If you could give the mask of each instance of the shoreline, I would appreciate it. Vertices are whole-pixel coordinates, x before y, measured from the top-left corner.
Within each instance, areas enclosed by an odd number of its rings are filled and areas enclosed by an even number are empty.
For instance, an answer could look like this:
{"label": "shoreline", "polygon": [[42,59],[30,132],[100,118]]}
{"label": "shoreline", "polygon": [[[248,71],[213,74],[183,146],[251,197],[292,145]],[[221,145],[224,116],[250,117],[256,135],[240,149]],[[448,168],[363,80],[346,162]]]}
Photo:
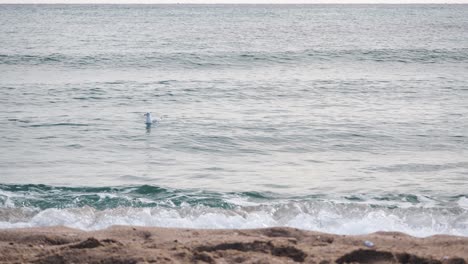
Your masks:
{"label": "shoreline", "polygon": [[379,232],[366,235],[339,235],[282,227],[259,229],[196,229],[126,226],[116,226],[96,231],[85,231],[60,226],[52,227],[9,229],[0,229],[0,263],[32,262],[37,263],[184,263],[291,263],[295,262],[314,263],[346,263],[350,262],[371,263],[468,263],[468,237],[441,235],[419,238],[396,232]]}

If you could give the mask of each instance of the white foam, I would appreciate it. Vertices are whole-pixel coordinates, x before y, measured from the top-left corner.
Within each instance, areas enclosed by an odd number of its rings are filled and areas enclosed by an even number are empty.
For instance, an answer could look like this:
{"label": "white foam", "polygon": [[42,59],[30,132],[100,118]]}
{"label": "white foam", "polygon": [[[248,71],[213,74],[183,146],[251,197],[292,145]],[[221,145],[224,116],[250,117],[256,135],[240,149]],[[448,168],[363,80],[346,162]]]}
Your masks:
{"label": "white foam", "polygon": [[258,228],[278,226],[285,226],[317,231],[339,234],[365,234],[380,231],[397,231],[420,237],[441,234],[468,236],[468,214],[465,210],[461,215],[444,215],[444,213],[411,210],[363,209],[346,210],[346,207],[337,209],[333,207],[313,208],[313,209],[290,204],[275,207],[269,206],[248,207],[231,210],[217,209],[200,206],[194,207],[184,206],[176,208],[136,208],[130,207],[102,210],[97,210],[91,207],[59,209],[47,209],[32,216],[26,217],[21,221],[11,222],[0,222],[0,228],[29,227],[55,226],[60,225],[87,230],[97,230],[106,228],[113,225],[128,225],[166,227],[191,228],[228,229]]}

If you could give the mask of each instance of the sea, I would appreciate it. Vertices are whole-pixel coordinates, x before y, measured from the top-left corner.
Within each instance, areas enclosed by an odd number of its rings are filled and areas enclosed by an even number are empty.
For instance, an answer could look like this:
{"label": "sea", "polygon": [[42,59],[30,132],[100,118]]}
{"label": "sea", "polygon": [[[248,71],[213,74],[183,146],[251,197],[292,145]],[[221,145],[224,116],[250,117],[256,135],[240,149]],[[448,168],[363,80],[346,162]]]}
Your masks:
{"label": "sea", "polygon": [[[442,234],[468,236],[468,5],[66,5],[5,5],[0,5],[0,228],[40,227],[61,225],[84,230],[99,230],[114,225],[220,229],[244,229],[283,226],[345,235],[366,234],[378,231],[397,231],[420,237]],[[150,126],[145,125],[145,112],[151,112],[156,122]]]}

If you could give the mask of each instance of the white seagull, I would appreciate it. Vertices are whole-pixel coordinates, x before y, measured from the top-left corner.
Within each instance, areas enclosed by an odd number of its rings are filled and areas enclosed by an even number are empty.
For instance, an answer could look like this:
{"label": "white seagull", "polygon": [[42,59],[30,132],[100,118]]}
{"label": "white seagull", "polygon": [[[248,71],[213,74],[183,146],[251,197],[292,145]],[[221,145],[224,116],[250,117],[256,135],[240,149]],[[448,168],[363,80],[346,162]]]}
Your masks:
{"label": "white seagull", "polygon": [[156,120],[153,121],[152,117],[150,112],[145,113],[144,115],[146,118],[145,123],[147,126],[157,122]]}

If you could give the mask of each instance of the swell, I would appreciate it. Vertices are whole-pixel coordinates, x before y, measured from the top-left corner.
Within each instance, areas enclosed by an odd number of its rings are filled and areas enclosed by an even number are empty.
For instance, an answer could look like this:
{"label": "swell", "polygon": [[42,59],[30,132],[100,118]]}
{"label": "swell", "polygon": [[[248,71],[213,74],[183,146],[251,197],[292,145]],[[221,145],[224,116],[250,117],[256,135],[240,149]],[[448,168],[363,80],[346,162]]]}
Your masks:
{"label": "swell", "polygon": [[297,51],[265,52],[261,51],[253,52],[215,52],[193,53],[188,52],[160,53],[151,52],[145,53],[128,53],[124,55],[120,53],[105,53],[93,55],[76,55],[56,53],[48,54],[0,54],[0,65],[49,65],[81,68],[93,66],[134,67],[143,67],[141,68],[160,66],[173,67],[198,67],[241,66],[246,64],[257,65],[286,64],[343,61],[360,62],[358,61],[374,62],[418,63],[425,64],[448,62],[468,62],[468,49],[462,48],[460,49],[380,49],[324,50],[305,50]]}

